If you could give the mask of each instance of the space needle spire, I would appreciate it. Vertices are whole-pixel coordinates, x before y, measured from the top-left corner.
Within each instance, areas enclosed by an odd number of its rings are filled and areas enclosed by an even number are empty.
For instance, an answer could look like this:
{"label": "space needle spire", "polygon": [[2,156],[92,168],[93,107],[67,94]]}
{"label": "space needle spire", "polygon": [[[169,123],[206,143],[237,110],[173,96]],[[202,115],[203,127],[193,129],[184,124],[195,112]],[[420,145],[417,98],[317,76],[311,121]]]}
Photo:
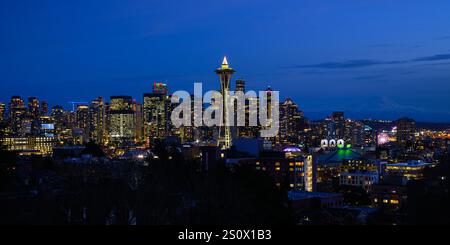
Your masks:
{"label": "space needle spire", "polygon": [[226,119],[228,116],[227,106],[228,102],[228,94],[230,90],[230,82],[232,74],[236,71],[229,67],[228,61],[226,56],[224,56],[221,67],[215,70],[217,75],[219,75],[220,80],[221,92],[223,99],[222,121],[224,126],[220,127],[219,125],[218,143],[217,141],[218,146],[224,149],[229,149],[232,144],[230,125],[227,124]]}

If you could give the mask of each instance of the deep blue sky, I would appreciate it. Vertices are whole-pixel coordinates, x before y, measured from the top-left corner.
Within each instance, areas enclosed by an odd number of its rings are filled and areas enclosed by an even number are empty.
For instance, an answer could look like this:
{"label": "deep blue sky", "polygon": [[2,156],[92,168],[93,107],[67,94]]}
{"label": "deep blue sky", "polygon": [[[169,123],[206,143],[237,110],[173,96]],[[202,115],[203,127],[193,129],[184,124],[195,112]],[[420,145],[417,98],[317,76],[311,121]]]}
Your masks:
{"label": "deep blue sky", "polygon": [[280,92],[282,97],[292,97],[311,119],[326,115],[335,110],[345,110],[350,117],[361,118],[368,117],[393,119],[405,115],[424,121],[450,121],[450,2],[446,0],[421,1],[361,0],[348,1],[340,0],[250,1],[237,0],[217,1],[172,0],[156,1],[131,1],[97,0],[93,1],[1,0],[0,8],[0,101],[7,102],[11,95],[34,96],[48,100],[52,106],[57,103],[68,106],[67,101],[91,101],[95,96],[131,95],[141,101],[142,93],[151,91],[153,81],[167,81],[172,92],[181,89],[192,90],[194,81],[202,82],[207,89],[218,89],[218,81],[213,71],[218,67],[224,53],[228,56],[231,66],[237,70],[236,76],[245,78],[249,89],[260,90],[269,85]]}

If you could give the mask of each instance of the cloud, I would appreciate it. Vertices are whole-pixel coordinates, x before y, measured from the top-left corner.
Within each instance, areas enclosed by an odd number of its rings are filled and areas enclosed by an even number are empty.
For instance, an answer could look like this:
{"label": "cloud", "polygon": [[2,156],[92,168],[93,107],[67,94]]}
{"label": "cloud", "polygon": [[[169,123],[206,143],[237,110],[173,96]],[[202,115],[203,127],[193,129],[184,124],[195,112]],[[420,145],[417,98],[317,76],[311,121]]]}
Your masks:
{"label": "cloud", "polygon": [[421,67],[430,66],[445,66],[450,65],[450,62],[442,62],[440,63],[434,63],[420,64],[414,65],[417,66],[423,66]]}
{"label": "cloud", "polygon": [[398,61],[387,61],[365,60],[348,60],[350,61],[338,62],[328,62],[316,64],[296,66],[295,68],[311,68],[332,69],[342,69],[357,68],[373,66],[382,65],[394,64],[401,63]]}
{"label": "cloud", "polygon": [[450,54],[440,54],[436,55],[423,57],[421,57],[411,60],[414,61],[432,61],[449,60],[450,58]]}
{"label": "cloud", "polygon": [[286,67],[289,68],[294,68],[303,69],[307,68],[326,69],[347,69],[362,68],[376,66],[389,65],[402,64],[406,64],[418,62],[430,62],[435,61],[450,60],[450,53],[446,53],[442,54],[438,54],[430,56],[418,57],[413,59],[407,60],[385,61],[373,60],[367,59],[355,60],[351,60],[339,62],[327,62],[315,64],[294,66]]}
{"label": "cloud", "polygon": [[379,79],[387,77],[387,75],[385,74],[380,74],[378,75],[373,75],[363,76],[355,77],[352,79],[359,80],[370,80]]}

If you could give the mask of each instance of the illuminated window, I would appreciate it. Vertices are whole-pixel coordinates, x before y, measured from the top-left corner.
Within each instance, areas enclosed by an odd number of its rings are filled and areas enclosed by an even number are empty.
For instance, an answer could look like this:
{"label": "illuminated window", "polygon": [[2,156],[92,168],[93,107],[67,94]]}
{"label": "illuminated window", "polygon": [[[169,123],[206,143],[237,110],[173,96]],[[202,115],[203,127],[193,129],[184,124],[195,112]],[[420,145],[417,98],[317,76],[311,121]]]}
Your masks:
{"label": "illuminated window", "polygon": [[388,201],[389,200],[385,199],[384,198],[383,203],[388,203]]}
{"label": "illuminated window", "polygon": [[389,203],[394,204],[399,204],[399,201],[394,199],[393,199],[389,201],[391,202]]}
{"label": "illuminated window", "polygon": [[276,167],[275,169],[276,171],[280,171],[280,167]]}
{"label": "illuminated window", "polygon": [[375,197],[374,202],[377,203],[378,201],[377,197],[376,199]]}

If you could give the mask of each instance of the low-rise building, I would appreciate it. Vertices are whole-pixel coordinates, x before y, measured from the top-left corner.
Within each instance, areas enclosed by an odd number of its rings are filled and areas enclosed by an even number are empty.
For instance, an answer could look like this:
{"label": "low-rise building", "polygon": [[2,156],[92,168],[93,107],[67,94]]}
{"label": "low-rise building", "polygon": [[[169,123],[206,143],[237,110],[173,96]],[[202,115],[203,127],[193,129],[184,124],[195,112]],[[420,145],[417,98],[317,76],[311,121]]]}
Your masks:
{"label": "low-rise building", "polygon": [[422,179],[423,177],[423,171],[427,168],[433,167],[436,165],[433,163],[427,163],[423,161],[419,160],[412,160],[414,161],[410,161],[403,163],[386,164],[386,174],[391,175],[397,176],[401,176],[405,177],[409,180],[414,179]]}

